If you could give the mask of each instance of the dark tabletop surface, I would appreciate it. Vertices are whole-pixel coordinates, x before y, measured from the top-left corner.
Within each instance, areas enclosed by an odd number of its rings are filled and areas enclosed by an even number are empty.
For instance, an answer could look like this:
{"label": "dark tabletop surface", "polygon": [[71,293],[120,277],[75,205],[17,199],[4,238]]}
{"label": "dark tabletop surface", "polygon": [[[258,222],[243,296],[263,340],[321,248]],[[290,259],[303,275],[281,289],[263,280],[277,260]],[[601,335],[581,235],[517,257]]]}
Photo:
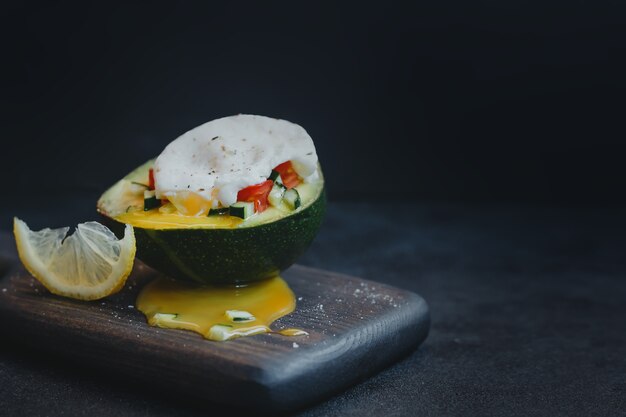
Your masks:
{"label": "dark tabletop surface", "polygon": [[[431,306],[432,330],[424,344],[408,357],[384,371],[325,402],[299,412],[303,416],[349,415],[424,416],[447,415],[556,415],[605,416],[626,415],[626,217],[623,209],[452,205],[331,203],[323,229],[301,263],[396,285],[421,294]],[[8,342],[0,344],[0,414],[39,416],[159,416],[234,415],[223,407],[181,401],[152,393],[149,388],[129,384],[113,376],[103,377],[86,369],[71,369],[46,354],[44,340],[37,354]],[[90,217],[88,198],[45,209],[45,218],[40,210],[21,207],[0,210],[1,230],[9,230],[11,215],[18,215],[34,227],[61,226],[67,220],[85,221]]]}

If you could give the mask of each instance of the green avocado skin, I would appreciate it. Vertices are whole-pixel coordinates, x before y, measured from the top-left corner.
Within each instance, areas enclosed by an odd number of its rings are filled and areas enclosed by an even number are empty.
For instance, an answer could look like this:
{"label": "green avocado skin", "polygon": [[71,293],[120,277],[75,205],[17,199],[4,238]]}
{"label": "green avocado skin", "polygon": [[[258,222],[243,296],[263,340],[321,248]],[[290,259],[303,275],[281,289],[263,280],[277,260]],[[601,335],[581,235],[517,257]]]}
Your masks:
{"label": "green avocado skin", "polygon": [[[146,264],[156,270],[176,279],[207,284],[243,284],[268,278],[274,276],[294,263],[304,252],[312,242],[323,221],[326,204],[325,189],[309,207],[276,221],[251,227],[228,229],[154,229],[134,228],[137,248],[137,257]],[[104,222],[118,235],[123,233],[124,224],[105,216]]]}

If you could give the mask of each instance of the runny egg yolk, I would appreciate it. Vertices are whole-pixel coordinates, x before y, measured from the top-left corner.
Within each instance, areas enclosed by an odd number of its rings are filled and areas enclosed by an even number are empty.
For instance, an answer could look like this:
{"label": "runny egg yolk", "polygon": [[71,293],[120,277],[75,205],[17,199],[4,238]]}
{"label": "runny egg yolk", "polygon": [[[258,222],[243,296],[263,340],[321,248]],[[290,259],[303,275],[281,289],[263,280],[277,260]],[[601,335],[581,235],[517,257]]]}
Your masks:
{"label": "runny egg yolk", "polygon": [[[276,320],[294,311],[296,304],[294,294],[282,278],[278,276],[260,282],[239,287],[231,286],[203,286],[159,278],[144,287],[137,298],[136,307],[145,314],[150,325],[167,328],[191,330],[208,339],[219,341],[262,333],[273,333],[269,326]],[[296,329],[285,329],[277,332],[288,336],[307,335],[304,331]]]}
{"label": "runny egg yolk", "polygon": [[212,205],[212,200],[207,200],[195,192],[182,191],[166,197],[176,208],[181,214],[189,216],[195,216],[208,213]]}

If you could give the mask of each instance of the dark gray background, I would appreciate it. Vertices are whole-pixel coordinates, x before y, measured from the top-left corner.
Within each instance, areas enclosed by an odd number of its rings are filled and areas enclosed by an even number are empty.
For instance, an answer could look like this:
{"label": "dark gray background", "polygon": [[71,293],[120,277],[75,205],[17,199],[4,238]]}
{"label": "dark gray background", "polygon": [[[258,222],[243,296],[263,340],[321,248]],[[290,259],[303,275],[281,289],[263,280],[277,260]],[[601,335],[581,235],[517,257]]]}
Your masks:
{"label": "dark gray background", "polygon": [[167,143],[185,131],[211,119],[241,112],[267,115],[291,120],[305,126],[316,142],[327,178],[331,201],[350,200],[489,202],[497,201],[600,205],[625,202],[623,152],[626,80],[624,21],[626,7],[619,2],[519,1],[502,2],[451,0],[405,4],[394,2],[277,3],[207,2],[22,2],[3,7],[2,140],[5,145],[0,160],[5,198],[42,204],[83,192],[96,198],[103,189],[137,165],[158,154]]}
{"label": "dark gray background", "polygon": [[[626,415],[625,263],[626,239],[624,179],[626,6],[620,1],[477,1],[443,0],[402,5],[398,2],[274,3],[163,1],[13,3],[2,7],[1,185],[0,229],[9,230],[14,214],[36,227],[72,225],[95,217],[94,203],[104,188],[159,151],[180,133],[213,118],[243,112],[284,118],[302,124],[314,138],[326,175],[330,199],[327,221],[301,263],[383,282],[420,293],[431,304],[432,330],[424,345],[405,360],[328,401],[302,411],[302,415],[582,415]],[[214,405],[166,400],[145,387],[58,364],[40,347],[34,352],[0,343],[0,409],[11,415],[121,415],[125,416],[235,414]]]}

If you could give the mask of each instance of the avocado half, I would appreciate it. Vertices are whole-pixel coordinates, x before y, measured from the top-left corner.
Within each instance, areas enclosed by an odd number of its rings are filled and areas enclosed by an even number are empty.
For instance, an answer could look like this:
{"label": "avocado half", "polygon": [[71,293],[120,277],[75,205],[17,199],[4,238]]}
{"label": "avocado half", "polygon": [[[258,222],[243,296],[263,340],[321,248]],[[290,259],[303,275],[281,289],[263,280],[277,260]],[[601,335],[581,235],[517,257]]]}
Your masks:
{"label": "avocado half", "polygon": [[[320,183],[302,198],[302,207],[292,212],[278,212],[264,217],[265,212],[241,223],[238,227],[226,228],[150,228],[134,226],[138,258],[150,267],[175,279],[208,284],[243,284],[272,277],[293,264],[304,252],[312,242],[322,222],[326,204],[325,188],[320,174]],[[152,159],[133,171],[106,191],[98,200],[97,209],[106,225],[117,235],[122,234],[125,224],[115,217],[129,210],[142,210],[143,199],[136,189],[138,183],[146,183],[149,170],[154,163]]]}

